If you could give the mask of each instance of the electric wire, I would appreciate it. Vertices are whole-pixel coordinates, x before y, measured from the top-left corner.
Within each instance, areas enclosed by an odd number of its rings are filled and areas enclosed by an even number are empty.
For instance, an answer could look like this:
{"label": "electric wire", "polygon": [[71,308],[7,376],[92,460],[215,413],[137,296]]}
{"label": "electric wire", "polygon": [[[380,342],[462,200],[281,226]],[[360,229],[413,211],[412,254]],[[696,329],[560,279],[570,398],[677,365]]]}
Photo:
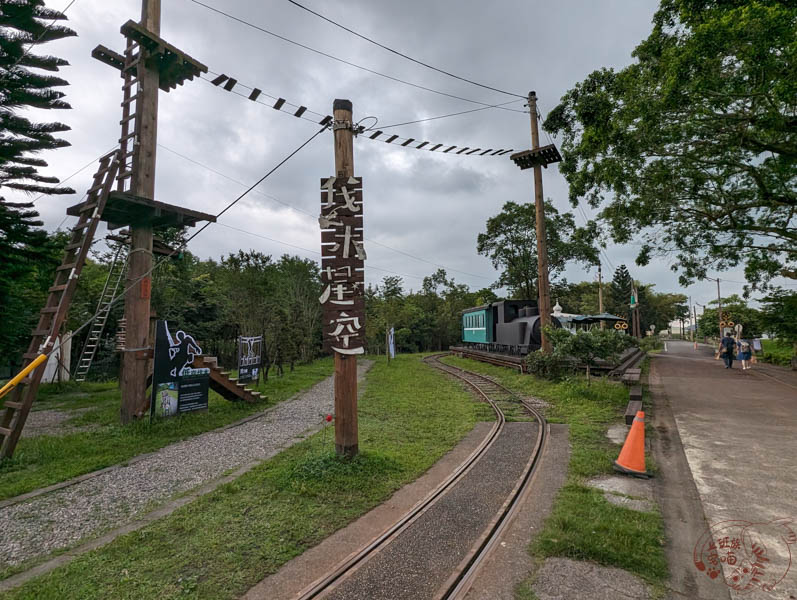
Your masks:
{"label": "electric wire", "polygon": [[[59,186],[65,183],[79,174],[89,167],[96,163],[101,157],[106,155],[113,151],[116,148],[116,144],[110,148],[106,151],[101,154],[84,165],[64,179],[59,181]],[[38,201],[46,196],[51,196],[51,194],[41,194],[30,202],[34,204]]]}
{"label": "electric wire", "polygon": [[[269,241],[282,245],[297,249],[312,254],[321,256],[321,252],[313,250],[287,242],[249,231],[230,225],[219,223],[223,227]],[[413,275],[399,272],[387,269],[374,265],[369,260],[368,265],[368,269],[373,269],[396,275],[422,280],[426,277],[423,276]]]}
{"label": "electric wire", "polygon": [[[19,64],[41,40],[44,36],[60,18],[56,17],[49,23],[35,40],[29,44],[27,49],[22,54],[14,63],[14,64],[7,68],[3,78],[7,78],[11,74],[11,70],[18,66]],[[71,0],[63,10],[59,11],[61,15],[64,15],[68,10],[77,0]]]}
{"label": "electric wire", "polygon": [[[275,96],[264,93],[260,89],[241,84],[236,79],[219,73],[213,81],[201,76],[199,77],[214,87],[219,88],[243,98],[292,116],[316,124],[323,124],[333,118],[329,115],[323,116],[322,120],[318,122],[305,116],[309,113],[322,117],[321,113],[310,110],[306,107],[287,102],[284,98],[276,98],[274,105],[261,101],[259,96],[266,96],[274,100]],[[463,154],[467,156],[502,156],[509,153],[513,150],[501,148],[497,150],[493,147],[486,150],[482,147],[468,146],[464,147],[418,140],[410,137],[404,138],[398,135],[391,135],[378,139],[384,132],[383,127],[366,138],[395,146],[440,153]],[[258,91],[257,95],[242,93],[235,88],[239,86],[249,90]],[[376,125],[356,130],[355,136],[361,133],[370,132]],[[412,122],[419,122],[465,113],[454,113],[433,118],[417,120]],[[297,108],[296,112],[282,110],[286,105]],[[228,85],[221,85],[226,81]],[[377,119],[376,117],[364,117]],[[209,73],[216,74],[210,70]]]}
{"label": "electric wire", "polygon": [[[165,255],[144,273],[133,281],[119,293],[111,298],[105,307],[95,313],[81,325],[69,334],[65,336],[61,343],[65,343],[91,324],[100,314],[117,303],[134,287],[158,268],[166,261],[183,250],[188,244],[214,222],[209,221],[200,228],[169,253]],[[216,215],[216,219],[220,217],[294,156],[329,127],[325,125],[277,164],[255,183],[228,204]],[[50,356],[55,349],[54,347],[45,355]]]}
{"label": "electric wire", "polygon": [[425,122],[442,119],[485,110],[503,106],[513,103],[518,102],[518,100],[514,100],[503,103],[487,106],[438,116],[408,121],[379,127],[384,130],[401,126]]}
{"label": "electric wire", "polygon": [[453,78],[490,90],[516,97],[525,99],[525,96],[483,84],[454,74],[421,61],[413,58],[403,53],[393,49],[351,29],[328,18],[293,0],[287,0],[292,4],[358,37],[390,52],[417,64]]}
{"label": "electric wire", "polygon": [[[365,241],[385,248],[413,259],[448,271],[486,280],[491,280],[495,278],[467,272],[436,263],[425,258],[420,257],[377,241],[371,238],[364,237]],[[159,147],[197,166],[239,185],[247,185],[242,182],[226,174],[174,150],[159,143]],[[255,193],[260,195],[286,207],[298,213],[309,216],[316,220],[317,215],[293,205],[274,196],[259,190],[255,190]],[[274,240],[270,240],[290,246],[291,244]],[[369,261],[369,268],[373,265]],[[386,269],[380,269],[379,270],[386,271]]]}
{"label": "electric wire", "polygon": [[[199,0],[188,0],[188,1],[256,30],[291,44],[336,61],[387,79],[440,95],[487,107],[494,107],[490,103],[482,102],[459,96],[407,81],[357,64],[316,49],[273,32],[245,20],[241,18],[204,3]],[[526,111],[519,110],[506,107],[496,107],[511,112],[525,113]]]}

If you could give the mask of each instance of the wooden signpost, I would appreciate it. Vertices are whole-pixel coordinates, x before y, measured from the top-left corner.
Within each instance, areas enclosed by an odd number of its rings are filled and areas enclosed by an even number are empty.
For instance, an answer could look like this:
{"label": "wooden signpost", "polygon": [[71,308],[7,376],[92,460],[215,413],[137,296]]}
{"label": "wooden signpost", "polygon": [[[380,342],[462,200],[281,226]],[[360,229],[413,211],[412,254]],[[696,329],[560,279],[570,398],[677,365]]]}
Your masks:
{"label": "wooden signpost", "polygon": [[319,222],[321,228],[323,292],[319,300],[323,308],[323,336],[325,349],[333,351],[335,363],[334,385],[335,405],[335,442],[337,454],[353,458],[358,452],[357,394],[357,355],[363,353],[365,328],[364,283],[363,210],[362,179],[354,177],[353,152],[352,103],[348,100],[334,100],[333,124],[335,159],[335,176],[321,179],[321,207]]}

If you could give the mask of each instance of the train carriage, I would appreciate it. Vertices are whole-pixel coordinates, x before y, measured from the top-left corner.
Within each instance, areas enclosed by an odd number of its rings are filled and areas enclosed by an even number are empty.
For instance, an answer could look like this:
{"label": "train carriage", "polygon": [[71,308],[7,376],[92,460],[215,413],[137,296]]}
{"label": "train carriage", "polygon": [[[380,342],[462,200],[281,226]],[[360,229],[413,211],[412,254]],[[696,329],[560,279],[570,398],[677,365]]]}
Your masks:
{"label": "train carriage", "polygon": [[[477,349],[523,355],[540,348],[541,336],[538,308],[535,302],[526,300],[506,300],[467,309],[462,312],[461,330],[463,343]],[[561,323],[556,317],[552,317],[552,327],[561,327]]]}

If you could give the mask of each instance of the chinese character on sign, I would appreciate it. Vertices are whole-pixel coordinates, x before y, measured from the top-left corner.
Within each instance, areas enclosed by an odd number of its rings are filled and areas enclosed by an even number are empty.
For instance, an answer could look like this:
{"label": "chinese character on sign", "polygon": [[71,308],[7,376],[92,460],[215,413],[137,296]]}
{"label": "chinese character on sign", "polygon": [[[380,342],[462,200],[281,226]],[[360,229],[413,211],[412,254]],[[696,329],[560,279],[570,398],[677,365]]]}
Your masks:
{"label": "chinese character on sign", "polygon": [[344,178],[331,177],[321,180],[321,210],[318,221],[321,229],[322,254],[321,277],[324,286],[319,301],[323,307],[324,345],[326,349],[343,354],[360,354],[364,352],[364,261],[366,257],[364,246],[362,196],[362,180],[354,177]]}

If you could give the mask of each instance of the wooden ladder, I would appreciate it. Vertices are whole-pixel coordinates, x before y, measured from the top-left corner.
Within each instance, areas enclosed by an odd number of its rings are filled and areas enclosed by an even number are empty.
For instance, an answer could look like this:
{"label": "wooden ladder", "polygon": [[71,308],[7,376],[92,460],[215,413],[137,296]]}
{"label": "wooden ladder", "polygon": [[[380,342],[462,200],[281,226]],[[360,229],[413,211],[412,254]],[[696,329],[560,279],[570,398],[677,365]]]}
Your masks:
{"label": "wooden ladder", "polygon": [[[90,248],[109,194],[114,184],[119,167],[119,151],[115,150],[99,159],[99,168],[87,193],[87,200],[81,206],[78,221],[65,248],[65,254],[61,265],[57,268],[53,286],[49,288],[47,302],[41,312],[38,324],[32,333],[32,339],[27,352],[23,356],[23,369],[41,354],[47,354],[53,349],[60,329],[66,318],[76,288],[77,282]],[[12,456],[35,398],[46,366],[46,362],[33,369],[9,394],[9,398],[5,401],[0,419],[0,458],[8,458]]]}
{"label": "wooden ladder", "polygon": [[128,244],[119,243],[116,248],[112,262],[98,303],[96,312],[97,316],[93,322],[77,364],[73,378],[78,382],[85,381],[101,341],[105,326],[111,312],[112,304],[116,297],[119,287],[123,285],[128,255]]}

